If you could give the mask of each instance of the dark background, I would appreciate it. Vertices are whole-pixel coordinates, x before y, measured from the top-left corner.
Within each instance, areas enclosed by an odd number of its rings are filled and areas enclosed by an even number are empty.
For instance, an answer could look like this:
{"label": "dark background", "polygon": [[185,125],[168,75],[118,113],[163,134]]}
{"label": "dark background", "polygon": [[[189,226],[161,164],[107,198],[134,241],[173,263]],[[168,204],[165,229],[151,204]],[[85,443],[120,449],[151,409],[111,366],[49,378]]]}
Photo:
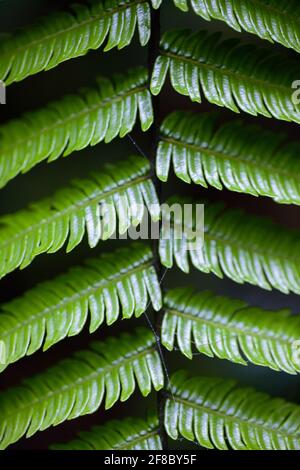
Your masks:
{"label": "dark background", "polygon": [[[65,63],[46,73],[40,73],[8,88],[6,105],[0,107],[0,118],[2,122],[17,117],[26,110],[33,110],[67,93],[75,92],[79,86],[92,85],[97,75],[109,75],[139,64],[147,65],[147,47],[141,49],[136,36],[132,45],[119,52],[115,50],[104,54],[101,49]],[[125,138],[107,145],[103,144],[73,154],[52,164],[42,163],[27,174],[16,177],[0,192],[0,215],[21,209],[28,203],[52,194],[56,189],[67,184],[70,178],[87,175],[91,169],[99,169],[104,162],[120,159],[137,152],[130,140]],[[212,375],[237,378],[242,384],[250,384],[275,396],[281,396],[298,403],[300,386],[298,377],[272,371],[266,368],[251,366],[246,367],[197,355],[192,362],[175,353],[167,355],[169,373],[180,367],[186,368],[196,375]],[[295,312],[300,312],[299,301],[296,295],[286,295],[276,291],[268,292],[249,285],[239,285],[227,279],[221,280],[213,275],[205,275],[195,270],[188,276],[175,269],[165,275],[166,288],[191,284],[199,289],[212,289],[218,293],[244,299],[252,304],[271,309],[289,307]],[[225,190],[220,191],[182,183],[174,177],[168,185],[163,185],[163,197],[173,192],[192,195],[196,197],[206,196],[228,202],[232,205],[246,208],[249,212],[269,217],[287,227],[300,228],[300,208],[296,206],[277,205],[269,198],[247,196]],[[56,254],[39,256],[24,272],[18,270],[2,279],[0,285],[0,303],[20,295],[38,282],[52,278],[91,254],[86,241],[67,256],[63,249]],[[102,408],[92,415],[79,418],[37,434],[28,440],[24,439],[10,447],[18,449],[46,449],[51,443],[67,441],[74,437],[79,430],[87,429],[94,423],[101,424],[107,419],[145,413],[155,396],[142,400],[137,394],[124,404],[118,404],[111,410],[104,413]],[[0,388],[4,389],[20,382],[23,378],[43,370],[60,359],[69,355],[75,350],[85,348],[92,340],[86,328],[79,336],[61,342],[45,353],[39,352],[12,365],[0,376]],[[0,18],[1,32],[9,32],[20,26],[32,23],[39,17],[73,2],[53,0],[3,0],[0,4]],[[297,54],[278,45],[271,46],[246,33],[238,34],[220,22],[207,23],[192,12],[184,14],[174,7],[172,0],[164,0],[162,11],[162,31],[174,27],[188,27],[198,29],[223,30],[226,37],[238,36],[245,41],[257,43],[266,48],[270,47],[297,59]],[[212,110],[217,108],[204,101],[201,105],[191,103],[188,98],[178,95],[167,84],[161,95],[161,119],[174,109]],[[299,125],[263,118],[256,118],[243,114],[244,122],[260,124],[275,131],[284,131],[291,140],[299,138]],[[109,328],[102,328],[92,335],[92,339],[101,339],[125,329],[131,330],[137,322],[125,320]],[[149,152],[149,136],[143,135],[137,125],[133,136],[145,153]],[[100,243],[91,255],[96,255],[121,244],[115,242]],[[237,118],[232,112],[220,109],[224,120]],[[145,319],[140,319],[140,324],[145,324]]]}

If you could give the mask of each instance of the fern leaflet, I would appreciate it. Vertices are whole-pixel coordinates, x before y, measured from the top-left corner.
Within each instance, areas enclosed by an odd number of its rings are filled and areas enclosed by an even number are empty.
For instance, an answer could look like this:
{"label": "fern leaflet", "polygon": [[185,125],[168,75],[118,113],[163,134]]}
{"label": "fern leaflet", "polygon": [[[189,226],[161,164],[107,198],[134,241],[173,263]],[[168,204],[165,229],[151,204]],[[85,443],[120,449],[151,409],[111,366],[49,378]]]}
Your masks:
{"label": "fern leaflet", "polygon": [[147,160],[139,156],[134,156],[117,164],[109,164],[104,166],[101,172],[92,174],[90,179],[84,179],[73,181],[72,185],[55,193],[53,197],[41,201],[32,205],[27,209],[0,218],[0,251],[1,255],[0,266],[0,278],[18,267],[22,269],[29,265],[36,256],[42,253],[56,253],[68,239],[67,252],[73,250],[82,240],[86,231],[88,237],[89,247],[94,248],[100,239],[106,240],[115,233],[124,234],[131,225],[137,226],[141,223],[146,207],[154,221],[159,219],[160,211],[154,186],[150,177],[150,166]]}
{"label": "fern leaflet", "polygon": [[241,45],[240,41],[236,39],[220,41],[220,33],[209,34],[205,31],[200,31],[192,34],[185,30],[166,31],[161,40],[161,51],[155,62],[151,83],[151,90],[154,95],[159,94],[164,83],[169,69],[172,87],[179,93],[190,97],[192,101],[201,102],[201,95],[199,83],[207,100],[216,105],[228,108],[235,112],[243,111],[255,116],[261,114],[267,117],[274,117],[278,119],[300,123],[300,106],[292,101],[292,84],[300,75],[300,69],[297,61],[287,59],[281,55],[276,56],[268,50],[247,44]]}
{"label": "fern leaflet", "polygon": [[[195,13],[204,19],[209,21],[213,19],[224,21],[232,28],[240,32],[242,29],[248,32],[256,35],[263,39],[273,42],[274,41],[300,52],[300,13],[299,2],[296,0],[226,0],[191,0],[191,5]],[[174,0],[175,5],[183,11],[188,11],[188,0]]]}
{"label": "fern leaflet", "polygon": [[158,426],[158,421],[156,417],[151,416],[147,421],[143,419],[135,418],[127,418],[122,420],[116,420],[108,422],[101,426],[94,426],[89,432],[81,432],[77,439],[65,444],[58,444],[50,446],[52,450],[161,450],[162,446]]}
{"label": "fern leaflet", "polygon": [[[77,4],[72,6],[70,11],[58,11],[42,19],[34,25],[23,29],[2,39],[0,46],[0,79],[8,85],[14,82],[22,80],[31,75],[50,69],[67,60],[84,55],[91,49],[98,49],[107,40],[104,52],[116,47],[120,49],[128,45],[131,41],[137,25],[141,46],[148,42],[150,35],[151,12],[148,0],[105,0],[100,2],[96,0],[90,0],[88,5]],[[152,0],[152,5],[157,8],[160,2],[156,0]]]}
{"label": "fern leaflet", "polygon": [[[168,268],[172,267],[175,261],[178,267],[185,272],[189,272],[189,259],[194,267],[206,273],[211,272],[221,278],[225,275],[236,282],[241,283],[247,282],[268,290],[274,288],[285,293],[294,292],[300,294],[300,244],[298,231],[289,231],[263,218],[251,215],[239,209],[226,209],[223,204],[206,201],[201,201],[205,203],[204,243],[194,243],[191,247],[183,229],[183,235],[181,239],[175,237],[172,223],[170,229],[170,233],[160,239],[159,253],[162,264]],[[180,225],[182,222],[173,218],[173,224]],[[181,200],[181,204],[185,204],[185,200]],[[180,200],[175,202],[180,204]]]}
{"label": "fern leaflet", "polygon": [[243,301],[215,295],[211,292],[205,291],[197,293],[187,287],[183,289],[175,289],[167,293],[165,300],[165,312],[162,327],[162,343],[171,352],[174,348],[175,338],[181,352],[191,360],[193,356],[192,349],[192,343],[198,351],[208,356],[229,360],[241,364],[247,365],[246,359],[259,366],[266,366],[276,370],[281,370],[291,374],[300,373],[300,368],[294,359],[294,344],[300,337],[300,316],[291,316],[288,310],[272,312],[248,305]]}
{"label": "fern leaflet", "polygon": [[253,125],[246,125],[241,121],[234,121],[218,126],[216,114],[203,114],[199,115],[187,112],[178,111],[167,116],[160,129],[161,134],[156,159],[156,170],[158,178],[163,181],[167,181],[171,163],[177,177],[188,183],[192,182],[207,187],[208,184],[220,190],[225,186],[229,190],[257,195],[272,197],[276,202],[300,205],[300,163],[299,159],[300,147],[299,143],[295,142],[284,144],[284,136],[261,129]]}
{"label": "fern leaflet", "polygon": [[256,391],[249,387],[238,388],[235,381],[209,377],[188,378],[186,373],[179,371],[172,377],[172,391],[175,398],[167,398],[165,413],[165,425],[168,435],[173,439],[177,439],[179,434],[189,440],[197,440],[201,446],[223,450],[228,450],[228,445],[235,450],[300,450],[300,407],[279,398],[271,398],[267,394]]}
{"label": "fern leaflet", "polygon": [[5,365],[0,365],[0,371],[4,370],[9,364],[35,352],[43,345],[43,351],[67,337],[79,334],[87,323],[89,315],[90,322],[89,329],[91,334],[102,325],[105,319],[108,325],[113,324],[120,316],[124,319],[131,318],[134,314],[137,318],[146,310],[149,297],[155,310],[160,310],[162,302],[160,288],[154,267],[152,265],[152,251],[146,246],[135,243],[130,246],[111,253],[104,254],[98,258],[87,260],[84,267],[77,267],[51,281],[42,283],[23,295],[0,307],[0,339],[5,345],[6,356]]}
{"label": "fern leaflet", "polygon": [[152,333],[145,329],[139,328],[131,335],[124,333],[118,338],[110,338],[103,342],[92,343],[90,349],[75,353],[74,358],[67,359],[33,378],[26,379],[20,386],[6,390],[0,394],[0,449],[4,449],[10,444],[17,441],[23,436],[29,437],[37,432],[59,424],[64,421],[95,412],[99,407],[105,398],[105,409],[111,408],[117,400],[126,401],[134,392],[137,384],[143,396],[148,396],[153,386],[156,391],[163,387],[163,374],[158,353],[155,349],[155,341]]}
{"label": "fern leaflet", "polygon": [[79,90],[78,94],[65,97],[59,101],[51,103],[46,107],[38,111],[27,113],[19,119],[13,120],[0,127],[0,187],[2,187],[10,180],[21,172],[25,173],[38,163],[46,159],[51,162],[62,156],[66,156],[90,145],[95,145],[102,141],[109,142],[118,135],[122,137],[132,130],[137,118],[137,111],[139,110],[142,130],[146,131],[153,122],[153,113],[150,92],[146,89],[147,79],[147,70],[143,68],[135,68],[124,74],[114,76],[112,80],[99,78],[97,82],[97,87]]}

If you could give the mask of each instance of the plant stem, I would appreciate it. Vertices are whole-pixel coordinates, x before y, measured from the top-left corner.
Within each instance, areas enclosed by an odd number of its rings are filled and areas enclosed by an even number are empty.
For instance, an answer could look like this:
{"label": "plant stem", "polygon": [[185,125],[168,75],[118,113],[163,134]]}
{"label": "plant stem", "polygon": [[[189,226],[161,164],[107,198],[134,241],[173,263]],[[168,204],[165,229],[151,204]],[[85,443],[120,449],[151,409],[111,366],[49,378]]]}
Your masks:
{"label": "plant stem", "polygon": [[[159,95],[152,97],[153,101],[154,121],[150,133],[150,162],[153,174],[153,182],[155,186],[159,203],[162,204],[162,187],[161,183],[155,174],[155,163],[156,153],[159,137],[160,115],[160,100]],[[151,22],[152,28],[148,51],[148,59],[149,81],[156,57],[158,56],[161,30],[160,29],[160,8],[156,10],[152,9],[151,16]],[[157,409],[161,442],[164,450],[168,450],[168,437],[164,425],[165,392],[162,390],[157,393]],[[153,249],[155,260],[155,265],[158,276],[160,280],[162,293],[164,294],[163,278],[164,270],[159,257],[159,240],[153,240]],[[155,328],[156,334],[159,339],[161,336],[161,328],[164,312],[162,308],[156,315]],[[157,345],[158,352],[166,368],[166,361],[160,341]],[[165,383],[168,383],[168,377],[165,369]]]}

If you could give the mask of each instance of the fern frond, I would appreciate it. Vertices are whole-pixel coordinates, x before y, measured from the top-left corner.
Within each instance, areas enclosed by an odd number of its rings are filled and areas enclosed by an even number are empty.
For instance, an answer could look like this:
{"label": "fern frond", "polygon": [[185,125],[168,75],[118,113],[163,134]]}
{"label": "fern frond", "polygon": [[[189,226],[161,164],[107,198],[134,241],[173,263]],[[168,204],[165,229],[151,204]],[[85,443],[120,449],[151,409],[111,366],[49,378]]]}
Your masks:
{"label": "fern frond", "polygon": [[115,233],[124,234],[130,226],[140,224],[147,207],[153,220],[158,220],[160,215],[156,192],[150,176],[150,164],[144,157],[134,156],[119,163],[105,165],[102,171],[92,174],[90,179],[75,180],[70,186],[55,193],[53,197],[41,201],[32,205],[27,209],[0,218],[0,278],[18,267],[22,269],[29,265],[36,256],[42,253],[56,253],[68,239],[67,252],[73,250],[82,240],[87,231],[88,241],[91,248],[95,247],[100,240],[106,240]]}
{"label": "fern frond", "polygon": [[59,101],[51,103],[46,107],[37,111],[24,114],[20,119],[13,120],[4,125],[0,126],[0,188],[19,173],[25,173],[40,162],[46,159],[50,162],[91,145],[95,145],[102,141],[109,142],[118,135],[122,137],[132,130],[137,118],[137,111],[139,111],[142,130],[146,131],[153,122],[153,113],[150,92],[146,88],[148,77],[147,69],[141,67],[130,70],[126,73],[113,76],[112,80],[100,77],[97,82],[97,87],[79,90],[78,94],[68,96]]}
{"label": "fern frond", "polygon": [[157,151],[156,164],[156,170],[158,178],[163,181],[167,181],[169,173],[171,160],[176,176],[185,182],[199,184],[205,187],[210,185],[220,190],[225,186],[229,190],[251,194],[272,197],[276,202],[300,205],[300,145],[296,142],[284,144],[284,136],[265,130],[253,125],[246,125],[241,121],[237,120],[218,126],[216,114],[198,114],[178,111],[167,116],[160,129],[160,139]]}
{"label": "fern frond", "polygon": [[300,52],[300,6],[298,0],[226,0],[225,2],[221,0],[190,0],[174,0],[175,5],[183,11],[188,11],[190,2],[195,13],[206,20],[217,19],[225,22],[232,28],[238,31],[244,30],[248,32],[256,35],[263,39],[273,42],[274,41]]}
{"label": "fern frond", "polygon": [[[247,282],[268,290],[274,288],[285,293],[294,292],[300,295],[300,241],[299,232],[288,230],[266,219],[250,214],[238,209],[224,209],[224,204],[205,201],[204,245],[200,239],[199,247],[196,242],[190,245],[183,226],[183,235],[181,239],[175,236],[174,229],[171,223],[170,233],[160,240],[159,252],[161,261],[164,266],[171,268],[175,262],[182,271],[189,272],[190,261],[195,268],[206,273],[211,272],[221,278],[225,275],[236,282],[241,283]],[[196,203],[196,201],[175,200],[177,204]],[[176,220],[176,213],[172,223],[178,225],[182,224],[182,220]],[[191,226],[196,222],[192,219]],[[170,205],[175,201],[170,201]]]}
{"label": "fern frond", "polygon": [[26,355],[31,355],[42,347],[46,350],[56,343],[67,337],[76,335],[80,333],[89,319],[89,329],[91,333],[98,329],[105,321],[109,326],[120,318],[127,319],[133,316],[139,317],[147,308],[149,299],[155,310],[160,310],[162,303],[160,287],[153,265],[153,256],[150,248],[135,242],[131,246],[102,255],[98,258],[87,260],[84,267],[77,267],[51,281],[42,283],[23,295],[0,307],[0,340],[4,343],[6,352],[5,365],[0,365],[0,371],[4,370],[9,364],[15,362]]}
{"label": "fern frond", "polygon": [[215,448],[226,451],[229,447],[235,450],[300,450],[300,407],[281,398],[272,398],[268,395],[248,387],[238,388],[234,380],[206,377],[189,378],[186,373],[179,371],[172,378],[172,390],[173,396],[167,399],[165,411],[165,427],[168,434],[172,439],[177,439],[179,434],[189,440],[197,440],[200,445],[207,448]]}
{"label": "fern frond", "polygon": [[239,364],[247,365],[246,359],[257,365],[263,366],[293,374],[300,372],[300,366],[295,362],[293,345],[300,337],[300,316],[292,316],[288,310],[270,312],[257,307],[251,307],[244,301],[218,296],[208,291],[196,292],[189,288],[175,289],[167,293],[164,300],[165,306],[165,312],[162,325],[162,343],[171,352],[174,348],[175,340],[183,354],[191,360],[193,356],[193,343],[198,351],[208,356],[226,359]]}
{"label": "fern frond", "polygon": [[159,433],[158,417],[151,416],[148,420],[137,418],[126,418],[122,420],[115,420],[108,422],[101,426],[95,426],[89,431],[80,433],[77,439],[65,444],[58,444],[50,446],[52,450],[162,450],[162,445]]}
{"label": "fern frond", "polygon": [[190,97],[192,101],[201,102],[201,94],[199,83],[207,100],[219,106],[224,106],[235,112],[243,111],[255,116],[259,114],[269,117],[300,123],[300,106],[292,102],[292,84],[300,75],[299,63],[293,60],[288,60],[282,55],[274,55],[272,51],[247,44],[241,45],[240,41],[236,39],[221,41],[219,33],[209,34],[205,31],[200,31],[192,34],[186,30],[167,31],[162,38],[160,46],[160,54],[156,59],[151,82],[151,90],[154,95],[159,94],[169,71],[172,85],[177,92]]}
{"label": "fern frond", "polygon": [[8,85],[14,82],[20,81],[31,75],[54,68],[59,64],[73,58],[85,55],[89,50],[97,49],[107,40],[104,52],[116,47],[120,49],[130,44],[137,26],[141,45],[145,45],[149,40],[151,28],[151,18],[150,1],[156,9],[159,5],[159,0],[106,0],[99,2],[99,0],[90,0],[88,5],[77,4],[72,6],[69,11],[58,11],[40,20],[34,25],[29,26],[3,39],[0,44],[0,78]]}
{"label": "fern frond", "polygon": [[110,338],[103,342],[94,342],[89,350],[78,352],[71,358],[63,361],[35,377],[24,380],[20,386],[6,390],[0,394],[0,450],[5,448],[25,435],[29,437],[37,432],[59,424],[64,421],[95,412],[99,407],[105,398],[105,409],[112,407],[117,400],[126,401],[135,390],[137,384],[143,396],[148,396],[153,386],[156,391],[163,387],[163,374],[159,356],[155,348],[155,340],[152,333],[148,330],[140,328],[131,335],[126,333],[117,338]]}

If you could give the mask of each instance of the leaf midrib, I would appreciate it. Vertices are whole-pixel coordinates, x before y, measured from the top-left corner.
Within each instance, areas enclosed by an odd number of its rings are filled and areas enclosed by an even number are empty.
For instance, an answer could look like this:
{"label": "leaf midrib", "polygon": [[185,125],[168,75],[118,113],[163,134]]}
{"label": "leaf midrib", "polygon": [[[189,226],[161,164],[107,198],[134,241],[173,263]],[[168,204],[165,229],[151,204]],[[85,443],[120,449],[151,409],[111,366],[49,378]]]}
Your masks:
{"label": "leaf midrib", "polygon": [[184,405],[189,408],[195,408],[203,412],[214,415],[226,421],[226,420],[239,423],[240,426],[246,426],[255,428],[275,434],[280,435],[288,439],[293,437],[300,438],[300,434],[294,433],[289,433],[275,429],[269,426],[260,424],[256,422],[241,419],[241,418],[223,413],[193,402],[184,399],[174,394],[172,396],[174,400]]}
{"label": "leaf midrib", "polygon": [[113,447],[113,450],[126,450],[128,447],[128,445],[132,446],[144,441],[145,441],[152,437],[159,437],[159,428],[147,431],[145,434],[140,434],[131,440],[129,440],[123,444],[118,446]]}
{"label": "leaf midrib", "polygon": [[[280,259],[284,261],[287,260],[292,261],[294,264],[296,259],[293,255],[288,255],[283,256],[278,254],[278,250],[275,255],[273,250],[267,249],[263,250],[258,247],[257,244],[253,243],[242,244],[235,239],[229,239],[224,236],[223,237],[216,235],[212,229],[205,228],[204,235],[204,247],[207,239],[211,242],[215,242],[219,243],[224,246],[233,246],[243,250],[251,254],[256,254],[265,256],[266,254],[272,256],[274,260]],[[214,220],[213,222],[209,225],[214,225]],[[223,215],[219,213],[218,216]]]}
{"label": "leaf midrib", "polygon": [[262,164],[261,161],[251,161],[241,157],[238,155],[234,155],[229,153],[212,150],[208,148],[204,147],[200,145],[192,144],[177,140],[173,138],[162,136],[160,140],[171,144],[189,148],[198,151],[214,156],[224,159],[226,159],[242,163],[256,168],[259,167],[263,170],[267,171],[271,171],[275,173],[281,174],[290,178],[300,180],[300,174],[296,174],[295,172],[289,172],[272,166],[265,163]]}
{"label": "leaf midrib", "polygon": [[266,80],[258,79],[252,76],[246,75],[236,70],[236,72],[224,67],[224,66],[220,67],[195,60],[185,56],[169,52],[165,50],[160,50],[160,55],[168,57],[175,60],[181,60],[185,62],[190,63],[199,68],[205,68],[214,72],[218,72],[222,75],[227,75],[235,78],[236,79],[243,80],[247,83],[251,82],[260,86],[263,85],[266,89],[271,88],[276,90],[280,89],[286,93],[287,92],[291,93],[290,87],[283,85],[279,84],[275,84]]}
{"label": "leaf midrib", "polygon": [[[272,337],[268,336],[265,332],[259,332],[257,333],[252,331],[249,326],[243,326],[243,329],[240,329],[229,324],[225,324],[214,321],[208,320],[188,313],[178,309],[170,308],[166,307],[166,311],[174,315],[183,317],[195,322],[203,323],[208,325],[214,327],[218,328],[222,330],[226,330],[230,333],[233,334],[239,339],[240,336],[250,336],[258,338],[262,340],[270,341],[275,340],[290,347],[295,338],[291,338],[290,340],[283,340],[279,331],[277,334],[268,329],[268,331],[274,335]],[[233,315],[244,310],[250,309],[249,307],[245,307],[236,310],[232,312]]]}
{"label": "leaf midrib", "polygon": [[[56,38],[62,35],[81,28],[81,27],[92,23],[108,16],[112,16],[113,14],[127,9],[135,5],[143,3],[148,2],[148,0],[134,0],[120,6],[113,8],[109,10],[103,11],[101,13],[86,20],[79,22],[72,26],[55,32],[47,35],[42,38],[34,40],[30,42],[15,49],[14,50],[13,58],[21,51],[29,49],[37,44],[40,44],[51,39]],[[77,20],[75,13],[70,12],[66,12],[70,15]],[[7,51],[1,56],[10,56],[11,51]]]}
{"label": "leaf midrib", "polygon": [[[159,437],[159,429],[154,427],[152,428],[147,428],[145,432],[143,429],[140,433],[137,433],[132,436],[126,441],[124,440],[118,445],[113,446],[111,450],[128,450],[128,446],[134,446],[139,443],[147,440],[152,437]],[[89,439],[90,435],[84,436],[86,437],[81,437],[80,441],[81,441],[92,447],[92,450],[97,450],[97,446]],[[104,432],[105,432],[105,429],[98,430]],[[92,441],[93,439],[93,433],[91,432]],[[109,442],[107,439],[107,445]],[[96,436],[96,440],[97,438],[99,436]],[[70,444],[72,445],[72,441]]]}
{"label": "leaf midrib", "polygon": [[[151,266],[153,262],[149,261],[141,264],[140,265],[130,269],[124,273],[118,273],[113,277],[104,280],[102,279],[94,284],[84,289],[78,291],[77,290],[75,294],[60,301],[56,304],[49,307],[47,307],[26,319],[26,321],[20,322],[14,327],[3,332],[5,333],[0,335],[0,338],[3,339],[17,331],[23,328],[29,324],[36,321],[41,317],[49,315],[52,311],[61,309],[67,305],[76,301],[81,298],[91,294],[95,292],[99,289],[104,289],[108,286],[116,283],[127,277],[128,277],[137,272],[145,270]],[[4,315],[11,315],[16,318],[15,314],[11,314],[11,312],[4,309],[3,312]],[[0,316],[0,322],[1,320],[1,314]],[[84,277],[84,272],[82,274]]]}
{"label": "leaf midrib", "polygon": [[[63,393],[67,393],[69,389],[74,389],[78,387],[87,382],[91,381],[95,378],[100,375],[104,376],[112,370],[128,363],[132,362],[136,359],[140,357],[146,356],[147,354],[155,352],[155,346],[146,346],[148,347],[139,352],[133,352],[130,356],[126,358],[122,357],[116,361],[101,368],[95,370],[83,378],[79,378],[67,385],[65,385],[58,389],[51,390],[46,394],[43,397],[34,399],[20,407],[16,407],[8,413],[5,413],[5,417],[2,421],[7,420],[8,417],[12,415],[19,415],[24,409],[35,406],[37,404],[42,403],[48,400],[54,396]],[[30,384],[24,384],[23,386],[21,383],[21,387],[25,388],[26,391],[30,390]],[[73,362],[85,362],[81,359],[78,359],[74,358]],[[103,360],[102,356],[99,355],[99,360]]]}
{"label": "leaf midrib", "polygon": [[[148,88],[145,86],[140,86],[131,89],[125,92],[117,94],[115,96],[106,98],[102,100],[97,104],[91,106],[87,106],[82,110],[76,113],[72,113],[71,115],[64,119],[59,119],[52,125],[40,128],[35,132],[29,134],[29,138],[23,138],[14,142],[10,141],[8,145],[0,146],[1,155],[0,156],[5,159],[8,157],[2,154],[12,147],[15,151],[16,146],[21,146],[25,144],[29,145],[28,144],[36,139],[42,135],[65,126],[69,123],[93,112],[98,109],[106,107],[112,104],[123,100],[127,97],[138,93],[146,90]],[[64,105],[64,100],[62,99],[59,104]],[[45,107],[45,112],[49,111],[49,108]],[[82,98],[84,102],[84,96],[80,98]]]}
{"label": "leaf midrib", "polygon": [[[14,236],[2,242],[0,240],[0,247],[9,245],[15,242],[15,240],[22,238],[25,235],[33,231],[42,225],[49,224],[55,220],[77,209],[86,207],[94,202],[98,202],[100,204],[101,201],[111,196],[116,193],[121,192],[125,190],[130,187],[136,186],[145,181],[150,179],[150,174],[145,174],[142,176],[140,176],[110,190],[105,192],[101,191],[99,196],[99,194],[84,198],[81,203],[73,204],[65,209],[60,211],[55,210],[56,212],[36,223],[18,233]],[[11,228],[10,224],[9,226],[4,226],[3,231]],[[30,210],[27,211],[31,214]],[[0,235],[1,237],[1,230]]]}

